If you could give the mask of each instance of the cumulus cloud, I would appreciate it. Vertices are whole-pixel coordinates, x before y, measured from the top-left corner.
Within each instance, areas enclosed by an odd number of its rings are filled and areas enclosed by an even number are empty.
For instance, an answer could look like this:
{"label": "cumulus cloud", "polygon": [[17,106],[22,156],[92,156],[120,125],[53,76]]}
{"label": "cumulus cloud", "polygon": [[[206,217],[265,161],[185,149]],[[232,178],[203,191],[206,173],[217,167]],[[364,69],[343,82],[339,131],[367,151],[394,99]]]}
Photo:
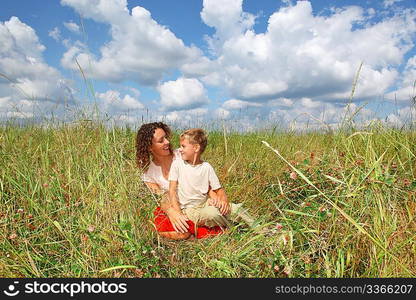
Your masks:
{"label": "cumulus cloud", "polygon": [[[353,6],[337,8],[318,14],[312,10],[312,1],[289,1],[269,16],[266,30],[260,33],[253,30],[257,16],[243,11],[243,0],[204,0],[200,19],[208,26],[214,28],[215,33],[205,38],[211,52],[206,57],[196,46],[187,46],[172,31],[156,22],[145,8],[138,6],[128,10],[126,0],[61,0],[62,4],[72,7],[85,18],[109,25],[110,40],[93,55],[82,42],[65,42],[67,49],[60,60],[63,67],[78,71],[80,65],[87,76],[111,82],[133,81],[154,87],[160,95],[158,116],[177,122],[187,122],[201,118],[212,118],[234,120],[240,109],[252,114],[244,121],[253,122],[284,120],[300,124],[314,120],[318,123],[337,124],[346,112],[360,108],[358,104],[342,105],[350,97],[353,80],[359,72],[353,101],[383,99],[400,102],[398,113],[387,115],[391,124],[407,118],[409,101],[415,98],[416,56],[403,60],[413,47],[416,30],[416,9],[392,9],[397,0],[384,0],[383,5],[390,13]],[[34,108],[64,98],[73,102],[71,89],[58,70],[47,65],[43,58],[44,47],[32,28],[14,17],[0,25],[0,70],[7,78],[0,78],[0,111],[11,116],[33,117]],[[126,89],[127,94],[112,90],[95,95],[103,110],[123,116],[124,120],[134,120],[126,112],[143,110],[140,90]],[[207,108],[210,103],[207,88],[216,87],[226,100],[220,106]],[[80,27],[70,20],[63,25],[73,33],[80,33]],[[363,118],[372,119],[376,113],[363,107],[359,112]],[[56,26],[48,35],[58,41],[62,40],[61,31]],[[177,79],[163,82],[164,76],[173,74],[178,70],[182,73]]]}
{"label": "cumulus cloud", "polygon": [[20,112],[16,115],[25,116],[29,116],[28,112],[22,110],[31,110],[33,113],[33,105],[36,104],[37,109],[41,112],[52,103],[74,103],[73,91],[68,81],[63,78],[59,71],[45,63],[43,57],[44,46],[40,43],[35,31],[29,26],[20,21],[17,17],[11,17],[9,21],[0,22],[0,67],[0,72],[2,76],[0,79],[0,110],[3,115],[13,112]]}
{"label": "cumulus cloud", "polygon": [[215,51],[220,44],[241,34],[246,30],[251,28],[254,24],[255,20],[255,16],[251,14],[242,11],[242,4],[243,0],[229,0],[225,1],[211,0],[204,0],[203,5],[203,9],[200,14],[202,19],[208,26],[216,28],[216,34],[212,37],[207,37],[207,41],[211,46],[211,50]]}
{"label": "cumulus cloud", "polygon": [[59,28],[57,27],[54,28],[54,29],[48,32],[48,35],[54,39],[56,41],[60,41],[61,37],[61,32]]}
{"label": "cumulus cloud", "polygon": [[[312,1],[283,1],[284,5],[269,16],[266,31],[258,34],[254,29],[257,16],[243,11],[243,0],[204,0],[200,15],[203,22],[216,31],[206,38],[210,52],[206,57],[196,46],[188,47],[167,28],[157,23],[146,8],[137,6],[129,11],[126,0],[61,0],[62,4],[72,7],[86,18],[110,25],[111,40],[102,46],[99,53],[93,54],[80,42],[73,44],[63,56],[61,62],[64,67],[78,70],[75,60],[83,67],[87,76],[112,82],[130,80],[155,87],[160,94],[160,111],[169,112],[171,119],[180,111],[199,108],[209,103],[204,85],[217,87],[228,100],[219,107],[212,109],[213,115],[231,118],[236,110],[245,109],[266,115],[274,111],[291,116],[299,112],[308,111],[319,115],[318,111],[336,112],[350,96],[354,80],[358,73],[353,102],[385,98],[406,98],[411,91],[410,79],[414,74],[411,59],[402,74],[399,68],[405,56],[414,46],[414,36],[416,32],[415,9],[392,10],[388,13],[354,6],[333,9],[318,14],[312,11]],[[175,70],[183,72],[178,79],[162,83],[163,76]],[[383,4],[390,10],[397,1],[385,0]],[[400,86],[395,92],[390,90],[397,82]]]}
{"label": "cumulus cloud", "polygon": [[230,116],[230,111],[221,107],[219,108],[218,108],[214,111],[214,115],[216,118],[224,120],[229,118]]}
{"label": "cumulus cloud", "polygon": [[126,80],[132,80],[147,85],[156,85],[163,75],[200,56],[200,50],[195,47],[188,47],[169,30],[155,21],[148,10],[139,6],[134,7],[130,12],[127,7],[127,1],[105,0],[95,0],[91,1],[77,0],[62,0],[61,4],[70,6],[86,18],[90,18],[98,22],[110,25],[111,41],[101,47],[99,57],[94,56],[80,47],[73,46],[63,55],[62,64],[65,68],[77,69],[75,58],[81,66],[91,66],[85,70],[88,76],[116,83]]}
{"label": "cumulus cloud", "polygon": [[180,129],[188,129],[194,127],[202,127],[206,128],[207,124],[209,110],[206,108],[196,108],[194,109],[178,110],[166,112],[160,112],[156,114],[153,118],[155,120],[166,122],[175,128]]}
{"label": "cumulus cloud", "polygon": [[403,72],[400,77],[399,81],[397,85],[397,89],[393,91],[388,93],[385,98],[393,102],[398,103],[401,105],[406,105],[410,102],[416,102],[416,55],[410,58],[409,58],[407,62]]}
{"label": "cumulus cloud", "polygon": [[139,96],[140,98],[141,92],[137,89],[132,87],[128,87],[128,90],[133,93],[134,96],[138,98]]}
{"label": "cumulus cloud", "polygon": [[141,110],[145,108],[145,106],[135,98],[128,94],[123,97],[122,98],[119,91],[110,90],[103,93],[96,93],[96,98],[100,100],[99,105],[102,107],[103,111],[114,113],[130,111],[135,110]]}
{"label": "cumulus cloud", "polygon": [[206,90],[203,85],[199,80],[192,78],[185,78],[181,77],[174,81],[169,81],[165,82],[158,87],[161,99],[162,109],[168,111],[197,108],[210,102],[206,94]]}
{"label": "cumulus cloud", "polygon": [[384,0],[383,2],[383,6],[386,8],[390,7],[396,3],[403,1],[404,0]]}
{"label": "cumulus cloud", "polygon": [[64,22],[64,26],[70,31],[77,34],[80,34],[80,29],[79,25],[71,21],[69,22]]}
{"label": "cumulus cloud", "polygon": [[270,108],[267,117],[268,122],[277,123],[283,127],[287,126],[296,129],[335,129],[345,122],[363,125],[376,118],[375,112],[363,106],[359,106],[355,103],[351,103],[347,105],[341,105],[304,98],[294,103],[290,109],[276,108]]}
{"label": "cumulus cloud", "polygon": [[262,105],[263,104],[249,102],[236,99],[232,99],[225,101],[222,106],[225,109],[230,110],[243,109],[249,107],[261,107]]}
{"label": "cumulus cloud", "polygon": [[290,99],[286,98],[280,98],[278,99],[274,99],[267,102],[267,105],[271,107],[286,107],[288,108],[293,106],[294,101]]}
{"label": "cumulus cloud", "polygon": [[[185,75],[196,76],[205,83],[224,87],[231,97],[252,102],[264,102],[280,98],[294,99],[311,98],[318,98],[323,101],[342,102],[350,96],[354,78],[362,63],[354,97],[361,100],[380,96],[387,91],[398,78],[397,68],[402,62],[404,56],[413,46],[412,36],[416,33],[415,13],[413,9],[404,10],[381,20],[372,19],[374,15],[357,6],[335,9],[328,15],[314,15],[310,1],[299,1],[295,4],[282,7],[269,17],[267,29],[265,33],[256,33],[253,28],[255,17],[243,12],[241,2],[236,0],[229,5],[229,1],[221,0],[206,0],[201,15],[203,21],[217,31],[208,41],[215,58],[202,60],[183,66],[182,70]],[[218,7],[228,7],[225,11]]]}
{"label": "cumulus cloud", "polygon": [[183,124],[189,124],[189,121],[194,120],[194,119],[199,117],[203,117],[208,113],[208,109],[204,108],[195,108],[197,109],[192,109],[177,111],[172,111],[163,116],[169,121],[172,122],[183,122]]}
{"label": "cumulus cloud", "polygon": [[387,122],[395,126],[402,126],[406,124],[413,124],[413,127],[416,123],[416,108],[413,106],[408,106],[400,109],[395,113],[389,114],[386,119],[387,119]]}

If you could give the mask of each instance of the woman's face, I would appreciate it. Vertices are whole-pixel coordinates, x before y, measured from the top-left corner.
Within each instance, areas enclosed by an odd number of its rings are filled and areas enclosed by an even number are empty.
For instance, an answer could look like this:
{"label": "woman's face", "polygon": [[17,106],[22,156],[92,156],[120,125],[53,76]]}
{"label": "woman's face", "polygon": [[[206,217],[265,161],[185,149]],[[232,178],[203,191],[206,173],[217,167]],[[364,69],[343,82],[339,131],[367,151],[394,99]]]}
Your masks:
{"label": "woman's face", "polygon": [[167,156],[171,154],[170,149],[170,143],[164,130],[160,128],[157,128],[154,133],[152,140],[152,144],[150,149],[153,156]]}

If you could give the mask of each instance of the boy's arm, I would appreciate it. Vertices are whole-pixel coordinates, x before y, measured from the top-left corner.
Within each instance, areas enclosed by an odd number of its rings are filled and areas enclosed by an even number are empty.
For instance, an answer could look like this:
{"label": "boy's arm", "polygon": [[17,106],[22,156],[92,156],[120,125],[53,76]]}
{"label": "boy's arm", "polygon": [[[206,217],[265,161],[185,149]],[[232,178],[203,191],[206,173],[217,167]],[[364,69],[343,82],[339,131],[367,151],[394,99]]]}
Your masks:
{"label": "boy's arm", "polygon": [[209,185],[209,190],[208,192],[209,198],[214,199],[218,198],[217,197],[217,194],[212,190],[210,186]]}
{"label": "boy's arm", "polygon": [[[218,178],[213,168],[209,163],[208,165],[208,177],[210,190],[212,190],[215,194],[215,195],[209,203],[209,204],[213,205],[219,209],[222,215],[226,215],[231,212],[231,207],[229,203],[224,189],[222,188]],[[209,193],[209,194],[211,198],[211,193]]]}
{"label": "boy's arm", "polygon": [[189,219],[181,211],[177,195],[177,181],[169,181],[169,200],[170,206],[166,211],[171,222],[175,230],[175,231],[184,233],[189,231],[188,230],[189,226],[186,221]]}

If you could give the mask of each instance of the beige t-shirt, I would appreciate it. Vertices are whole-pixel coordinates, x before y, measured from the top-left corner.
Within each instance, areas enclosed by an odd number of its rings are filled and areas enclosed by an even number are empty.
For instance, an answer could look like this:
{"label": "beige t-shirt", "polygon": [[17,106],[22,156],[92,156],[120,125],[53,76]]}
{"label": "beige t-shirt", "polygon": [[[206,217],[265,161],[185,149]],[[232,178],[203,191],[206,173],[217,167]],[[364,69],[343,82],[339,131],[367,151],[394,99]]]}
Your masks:
{"label": "beige t-shirt", "polygon": [[221,188],[219,180],[212,166],[206,162],[196,165],[192,165],[181,159],[177,159],[172,163],[169,175],[169,181],[178,181],[178,196],[181,209],[191,208],[202,204],[207,200],[208,196],[209,186],[213,190]]}

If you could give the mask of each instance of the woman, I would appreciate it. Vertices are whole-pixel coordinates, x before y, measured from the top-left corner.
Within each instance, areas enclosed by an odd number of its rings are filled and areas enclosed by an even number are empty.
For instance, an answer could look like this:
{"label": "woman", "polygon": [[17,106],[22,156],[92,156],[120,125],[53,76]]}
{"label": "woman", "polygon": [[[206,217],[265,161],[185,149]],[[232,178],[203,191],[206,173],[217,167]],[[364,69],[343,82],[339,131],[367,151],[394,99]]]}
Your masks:
{"label": "woman", "polygon": [[[171,130],[167,125],[161,122],[155,122],[153,123],[143,124],[138,131],[136,138],[136,160],[138,165],[143,171],[142,179],[151,191],[162,196],[161,206],[160,208],[168,217],[168,224],[167,228],[172,228],[175,230],[167,231],[159,231],[160,236],[176,240],[188,239],[191,235],[190,231],[190,222],[187,217],[183,214],[181,210],[174,209],[169,203],[167,193],[169,186],[168,176],[172,162],[176,159],[181,159],[179,152],[172,150],[169,140],[171,136]],[[216,195],[219,200],[229,205],[225,195]],[[217,232],[216,228],[213,232]],[[210,194],[214,193],[212,190]]]}

